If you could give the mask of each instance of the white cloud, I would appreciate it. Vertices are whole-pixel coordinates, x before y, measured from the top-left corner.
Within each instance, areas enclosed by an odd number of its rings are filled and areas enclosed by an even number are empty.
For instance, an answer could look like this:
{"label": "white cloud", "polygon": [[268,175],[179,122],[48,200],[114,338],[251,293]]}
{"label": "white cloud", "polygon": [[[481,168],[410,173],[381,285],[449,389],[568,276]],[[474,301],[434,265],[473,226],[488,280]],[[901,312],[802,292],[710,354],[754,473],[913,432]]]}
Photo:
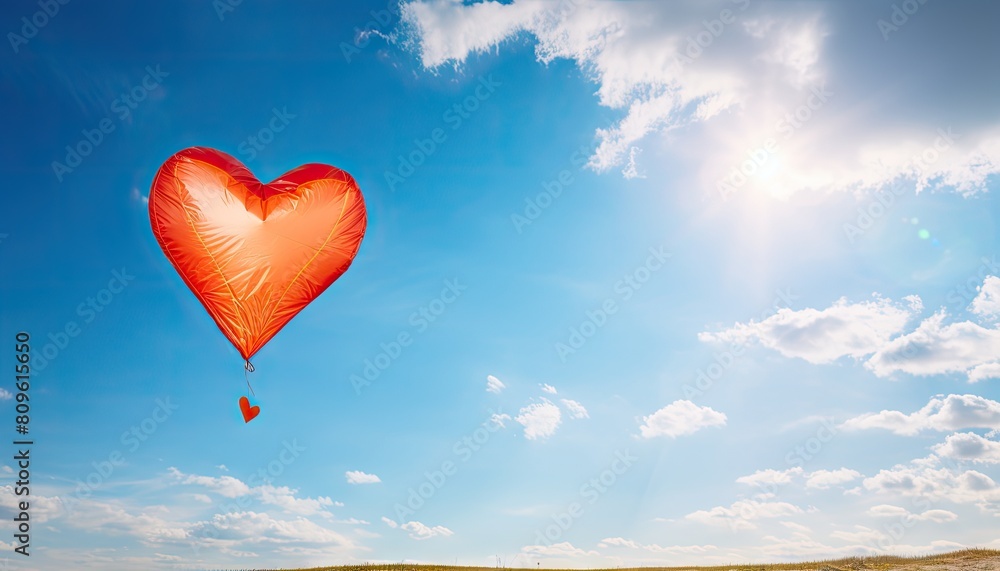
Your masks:
{"label": "white cloud", "polygon": [[981,463],[995,464],[1000,463],[1000,442],[988,439],[973,433],[958,433],[950,435],[946,438],[944,443],[938,444],[932,448],[935,453],[942,457],[960,460],[966,460]]}
{"label": "white cloud", "polygon": [[986,276],[977,296],[974,299],[969,307],[971,312],[982,317],[989,318],[994,318],[1000,315],[1000,277],[992,276]]}
{"label": "white cloud", "polygon": [[487,379],[487,386],[486,391],[496,394],[499,394],[506,386],[504,383],[494,376],[488,374]]}
{"label": "white cloud", "polygon": [[436,537],[445,537],[453,535],[454,531],[442,526],[429,526],[417,521],[411,521],[401,525],[400,528],[408,532],[410,537],[417,540],[424,540]]}
{"label": "white cloud", "polygon": [[332,517],[326,508],[336,505],[342,505],[328,497],[319,497],[313,498],[309,497],[301,498],[296,496],[297,490],[284,486],[263,485],[252,488],[253,493],[262,503],[279,507],[288,513],[306,516],[315,515],[321,515],[327,517]]}
{"label": "white cloud", "polygon": [[861,525],[854,525],[851,531],[839,530],[832,532],[829,536],[849,542],[848,546],[840,549],[839,556],[862,556],[878,554],[887,554],[907,557],[911,557],[916,553],[938,553],[958,550],[968,546],[948,540],[936,540],[924,545],[916,545],[901,543],[899,532],[886,526],[888,533]]}
{"label": "white cloud", "polygon": [[968,380],[972,383],[990,379],[1000,379],[1000,362],[993,362],[979,365],[971,369],[968,374]]}
{"label": "white cloud", "polygon": [[335,523],[341,524],[354,525],[370,525],[370,522],[365,520],[352,517],[348,518],[335,520]]}
{"label": "white cloud", "polygon": [[628,540],[620,537],[614,537],[612,538],[606,538],[601,540],[598,546],[604,548],[609,546],[622,547],[633,549],[639,549],[643,546],[632,540]]}
{"label": "white cloud", "polygon": [[133,201],[140,201],[144,204],[148,204],[149,199],[148,195],[144,195],[137,187],[133,187],[131,193],[131,197]]}
{"label": "white cloud", "polygon": [[297,490],[282,486],[275,486],[267,484],[251,487],[240,480],[230,476],[215,477],[184,474],[172,466],[168,471],[171,478],[182,484],[200,486],[226,498],[237,498],[247,496],[253,497],[265,504],[276,506],[288,513],[305,516],[316,515],[327,517],[332,517],[327,508],[342,504],[335,502],[330,497],[297,497]]}
{"label": "white cloud", "polygon": [[530,440],[544,439],[553,435],[561,422],[561,412],[559,407],[544,399],[541,403],[534,403],[521,408],[518,415],[514,420],[523,426],[525,437]]}
{"label": "white cloud", "polygon": [[537,4],[501,5],[497,3],[487,2],[466,6],[445,0],[434,2],[412,2],[403,4],[401,14],[404,21],[415,26],[422,60],[425,66],[429,68],[440,66],[451,60],[462,60],[469,54],[488,50],[522,28],[541,12],[544,6]]}
{"label": "white cloud", "polygon": [[672,438],[684,435],[692,434],[703,428],[715,426],[725,426],[727,418],[725,414],[714,410],[706,406],[699,406],[688,400],[678,400],[660,409],[648,416],[643,417],[640,431],[642,438],[653,438],[659,436],[668,436]]}
{"label": "white cloud", "polygon": [[820,57],[820,44],[826,33],[819,16],[799,22],[786,20],[779,22],[772,18],[764,20],[747,20],[743,27],[754,38],[763,39],[769,36],[776,39],[776,42],[760,53],[759,59],[785,68],[788,81],[800,89],[816,83],[822,80],[822,75],[819,69]]}
{"label": "white cloud", "polygon": [[982,364],[996,362],[1000,352],[1000,329],[986,328],[968,321],[944,325],[946,313],[942,310],[922,322],[913,332],[897,337],[879,349],[865,365],[881,378],[898,371],[916,375],[931,375],[957,372],[969,373]]}
{"label": "white cloud", "polygon": [[952,395],[946,397],[936,396],[918,411],[908,414],[898,411],[884,410],[878,413],[868,413],[845,421],[840,427],[847,430],[870,429],[874,428],[885,429],[901,435],[913,435],[925,430],[951,431],[975,428],[1000,429],[1000,403],[977,395]]}
{"label": "white cloud", "polygon": [[[499,49],[504,43],[527,34],[536,41],[535,58],[544,65],[561,58],[574,62],[596,85],[597,103],[623,114],[616,124],[596,131],[600,143],[590,160],[590,166],[600,172],[625,164],[624,176],[637,175],[637,147],[651,134],[658,133],[680,160],[695,160],[701,187],[715,188],[720,176],[745,160],[748,149],[759,148],[769,137],[781,141],[769,176],[751,184],[781,197],[806,189],[854,190],[879,188],[907,179],[918,188],[949,187],[968,195],[985,189],[988,177],[1000,171],[1000,129],[988,123],[940,142],[933,135],[943,117],[912,113],[912,107],[888,103],[902,99],[921,101],[904,83],[889,87],[884,101],[873,101],[862,113],[848,103],[869,86],[870,65],[844,65],[831,59],[830,42],[844,49],[847,34],[830,26],[844,21],[830,5],[774,3],[759,6],[747,0],[708,3],[514,0],[503,4],[495,1],[416,0],[403,3],[401,43],[414,46],[426,68],[460,64],[472,55]],[[878,61],[895,69],[905,69],[904,51],[886,54]],[[813,90],[822,90],[829,83],[839,87],[816,102]],[[795,113],[806,120],[782,124],[783,117]],[[670,135],[679,128],[688,128],[682,143]],[[720,21],[724,9],[732,16]]]}
{"label": "white cloud", "polygon": [[752,522],[757,519],[786,517],[802,513],[802,509],[786,502],[748,499],[735,501],[730,507],[717,506],[709,510],[699,510],[686,515],[686,519],[709,525],[726,526],[733,530],[755,529],[757,525]]}
{"label": "white cloud", "polygon": [[367,484],[380,483],[381,479],[376,474],[369,474],[362,471],[346,471],[345,475],[347,483],[352,484]]}
{"label": "white cloud", "polygon": [[568,411],[571,417],[576,419],[589,418],[589,414],[585,407],[580,403],[576,401],[568,399],[561,399],[561,401]]}
{"label": "white cloud", "polygon": [[733,327],[717,333],[704,332],[699,334],[699,339],[706,342],[741,343],[755,341],[788,357],[798,357],[812,363],[829,363],[847,355],[857,358],[874,353],[886,344],[894,334],[901,332],[907,322],[913,315],[913,309],[877,296],[873,301],[850,304],[842,297],[830,307],[822,310],[807,308],[802,310],[780,309],[773,315],[759,322],[737,323]]}
{"label": "white cloud", "polygon": [[809,308],[798,310],[783,308],[760,322],[739,323],[719,332],[701,332],[698,336],[703,342],[735,343],[742,344],[755,341],[788,357],[797,357],[815,364],[830,363],[846,356],[866,360],[864,366],[880,377],[887,377],[897,372],[921,376],[955,373],[965,373],[971,382],[1000,376],[1000,328],[992,328],[968,321],[945,324],[947,314],[943,309],[922,321],[911,332],[904,332],[906,324],[923,310],[923,304],[918,296],[910,295],[898,303],[875,294],[874,301],[851,304],[843,297],[826,309]]}
{"label": "white cloud", "polygon": [[[637,163],[637,158],[642,150],[638,147],[632,146],[629,152],[627,164],[622,171],[624,178],[629,179],[642,179],[646,178],[645,173],[639,171]],[[714,114],[720,112],[722,109],[712,109],[710,113]]]}
{"label": "white cloud", "polygon": [[541,390],[546,393],[554,395],[558,393],[557,392],[556,388],[551,385],[547,384],[543,384],[539,386],[541,386]]}
{"label": "white cloud", "polygon": [[761,487],[763,486],[788,484],[792,481],[792,477],[801,475],[804,470],[800,467],[795,467],[781,471],[771,469],[759,470],[748,476],[737,478],[736,482],[742,484]]}
{"label": "white cloud", "polygon": [[867,514],[876,517],[901,517],[910,514],[908,510],[902,507],[885,504],[879,504],[868,509]]}
{"label": "white cloud", "polygon": [[864,480],[863,485],[865,489],[881,498],[895,494],[901,496],[922,497],[935,502],[948,501],[960,504],[972,504],[989,513],[1000,515],[1000,486],[987,475],[974,470],[960,470],[936,466],[933,458],[929,461],[915,461],[907,465],[897,465]]}
{"label": "white cloud", "polygon": [[[805,488],[825,490],[834,486],[850,482],[862,477],[862,474],[852,469],[842,468],[835,470],[829,470],[821,469],[807,474],[801,467],[798,466],[784,470],[777,470],[771,469],[759,470],[750,475],[741,477],[736,480],[737,483],[764,488],[772,492],[775,486],[791,484],[793,480],[802,478]],[[769,497],[767,494],[758,496],[764,498]]]}
{"label": "white cloud", "polygon": [[432,526],[426,525],[417,521],[409,521],[401,525],[382,515],[382,522],[393,529],[399,528],[409,533],[410,537],[417,540],[429,539],[433,537],[447,537],[456,533],[446,527],[439,525]]}
{"label": "white cloud", "polygon": [[161,509],[155,506],[134,507],[121,500],[113,500],[105,502],[86,499],[75,503],[71,511],[61,514],[61,519],[73,527],[97,534],[116,536],[131,536],[139,539],[147,544],[155,544],[188,540],[192,535],[188,524],[170,521],[161,516],[170,513],[165,508]]}
{"label": "white cloud", "polygon": [[[52,546],[47,552],[46,559],[64,564],[56,566],[77,569],[161,568],[164,561],[171,562],[172,553],[190,553],[184,560],[201,567],[220,568],[237,557],[279,558],[295,567],[314,567],[324,561],[350,557],[359,546],[339,533],[300,515],[285,519],[272,514],[233,511],[236,502],[223,500],[212,506],[206,506],[204,501],[213,499],[206,494],[194,494],[184,491],[163,497],[171,488],[161,489],[157,494],[165,504],[141,505],[136,497],[97,500],[74,498],[70,486],[57,496],[38,492],[50,488],[51,483],[32,490],[31,520],[66,537],[105,537],[121,546],[103,551],[92,546],[88,549]],[[11,486],[0,486],[0,515],[7,517],[18,499]],[[253,486],[252,492],[282,494],[288,489],[271,486]],[[187,475],[173,473],[164,481],[176,483],[187,479]],[[327,520],[332,524],[363,522],[352,518],[347,520]],[[201,520],[194,514],[207,512],[215,514]],[[108,496],[114,488],[102,488],[101,496]],[[115,487],[136,485],[118,482]],[[217,500],[221,494],[213,490]]]}
{"label": "white cloud", "polygon": [[841,468],[836,470],[818,470],[809,474],[806,478],[805,488],[823,489],[824,490],[832,487],[850,482],[862,477],[861,473],[851,469],[845,468]]}
{"label": "white cloud", "polygon": [[169,467],[168,472],[172,476],[184,484],[198,485],[209,489],[227,498],[234,498],[250,494],[250,487],[239,479],[229,476],[214,477],[210,476],[187,475],[182,473],[174,467]]}
{"label": "white cloud", "polygon": [[957,514],[946,510],[938,509],[927,510],[919,514],[913,513],[902,507],[885,504],[870,507],[867,513],[872,516],[899,519],[905,521],[910,518],[920,521],[930,521],[936,523],[945,523],[957,520],[958,518]]}
{"label": "white cloud", "polygon": [[[810,537],[808,529],[802,530],[790,526],[790,528],[795,530],[790,537],[784,538],[768,535],[763,537],[765,542],[760,549],[769,559],[784,558],[805,559],[826,559],[838,556],[860,554],[854,547],[850,547],[839,550],[821,543]],[[784,525],[789,522],[780,522]]]}
{"label": "white cloud", "polygon": [[554,557],[569,558],[600,555],[595,551],[588,551],[575,547],[570,542],[562,542],[549,545],[530,545],[522,548],[522,553],[528,556],[543,557]]}
{"label": "white cloud", "polygon": [[830,533],[830,536],[839,539],[855,544],[868,545],[877,545],[878,541],[886,536],[881,531],[860,525],[855,525],[851,528],[855,531],[849,531],[837,530]]}
{"label": "white cloud", "polygon": [[781,525],[795,532],[806,534],[811,532],[812,530],[808,527],[798,523],[787,521],[782,521]]}
{"label": "white cloud", "polygon": [[511,420],[510,414],[502,413],[493,413],[490,418],[490,421],[501,428],[506,428],[505,422]]}
{"label": "white cloud", "polygon": [[713,545],[670,546],[665,547],[655,544],[642,545],[635,541],[619,537],[613,537],[602,539],[597,546],[602,548],[617,547],[621,547],[631,549],[641,549],[656,553],[664,553],[677,554],[688,553],[699,554],[709,552],[718,548]]}
{"label": "white cloud", "polygon": [[229,470],[225,464],[221,464],[216,466],[219,470],[226,472],[230,471]]}
{"label": "white cloud", "polygon": [[[43,523],[57,518],[65,514],[67,510],[64,502],[57,496],[39,495],[37,489],[31,489],[31,497],[26,499],[30,506],[30,517],[32,522]],[[13,485],[0,486],[0,508],[3,508],[1,515],[8,520],[20,512],[19,503],[26,500],[24,496],[18,496]]]}
{"label": "white cloud", "polygon": [[315,544],[340,547],[352,546],[353,542],[341,534],[321,526],[303,517],[290,520],[279,520],[266,513],[246,512],[231,512],[223,514],[216,514],[209,520],[195,523],[191,526],[190,536],[210,545],[218,539],[235,541],[249,545],[258,544],[267,540],[278,543],[297,544]]}
{"label": "white cloud", "polygon": [[0,400],[10,400],[13,398],[13,394],[9,391],[3,388],[0,388]]}

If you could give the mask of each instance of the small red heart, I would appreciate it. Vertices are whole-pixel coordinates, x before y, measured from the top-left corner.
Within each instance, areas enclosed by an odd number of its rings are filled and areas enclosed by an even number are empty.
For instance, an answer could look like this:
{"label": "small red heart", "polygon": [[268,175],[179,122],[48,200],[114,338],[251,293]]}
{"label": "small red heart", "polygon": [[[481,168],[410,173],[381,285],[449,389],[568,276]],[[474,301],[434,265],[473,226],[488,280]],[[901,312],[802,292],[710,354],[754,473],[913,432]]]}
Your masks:
{"label": "small red heart", "polygon": [[255,418],[260,412],[260,407],[256,405],[251,406],[247,397],[242,395],[239,400],[239,405],[246,423]]}

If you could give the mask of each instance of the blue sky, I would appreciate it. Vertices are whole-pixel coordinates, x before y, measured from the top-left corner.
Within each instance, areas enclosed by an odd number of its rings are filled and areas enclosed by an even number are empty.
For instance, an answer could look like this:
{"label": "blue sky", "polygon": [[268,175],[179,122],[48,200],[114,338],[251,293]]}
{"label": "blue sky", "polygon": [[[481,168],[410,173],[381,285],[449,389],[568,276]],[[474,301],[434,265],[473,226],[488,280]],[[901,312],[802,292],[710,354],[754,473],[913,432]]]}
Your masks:
{"label": "blue sky", "polygon": [[[872,553],[922,553],[971,546],[1000,547],[1000,390],[1000,274],[997,189],[1000,146],[994,5],[969,2],[615,2],[591,0],[483,2],[228,3],[222,0],[155,5],[107,2],[97,9],[70,2],[44,18],[36,1],[7,2],[0,8],[8,45],[1,53],[7,134],[2,140],[8,204],[1,224],[3,336],[31,333],[35,369],[31,390],[31,559],[16,555],[12,536],[2,537],[13,569],[178,569],[316,566],[364,560],[573,567],[810,559]],[[241,360],[160,252],[150,230],[145,198],[157,168],[175,151],[198,144],[231,153],[265,181],[308,161],[334,164],[355,176],[368,204],[368,232],[352,268],[259,352],[251,379],[262,414],[245,424],[235,401],[246,392]],[[14,516],[16,479],[10,459],[0,471],[3,517]],[[13,380],[6,380],[0,406],[14,423]],[[367,362],[389,364],[363,384]]]}

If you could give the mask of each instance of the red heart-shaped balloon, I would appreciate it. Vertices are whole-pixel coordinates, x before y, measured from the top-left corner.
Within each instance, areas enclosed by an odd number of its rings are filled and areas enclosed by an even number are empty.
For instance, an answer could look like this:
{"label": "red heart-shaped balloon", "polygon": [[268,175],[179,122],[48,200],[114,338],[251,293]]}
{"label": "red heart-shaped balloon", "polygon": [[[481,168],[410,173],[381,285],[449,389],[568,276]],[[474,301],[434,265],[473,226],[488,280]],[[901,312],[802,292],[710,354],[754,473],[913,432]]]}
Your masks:
{"label": "red heart-shaped balloon", "polygon": [[170,261],[225,335],[247,361],[287,323],[347,270],[359,249],[366,227],[366,210],[360,190],[352,177],[343,170],[323,164],[305,164],[264,185],[241,162],[226,154],[210,148],[189,148],[175,154],[161,166],[152,184],[149,199],[149,212],[153,233]]}
{"label": "red heart-shaped balloon", "polygon": [[246,424],[260,413],[260,407],[256,405],[252,406],[249,404],[249,400],[245,395],[239,398],[239,405]]}

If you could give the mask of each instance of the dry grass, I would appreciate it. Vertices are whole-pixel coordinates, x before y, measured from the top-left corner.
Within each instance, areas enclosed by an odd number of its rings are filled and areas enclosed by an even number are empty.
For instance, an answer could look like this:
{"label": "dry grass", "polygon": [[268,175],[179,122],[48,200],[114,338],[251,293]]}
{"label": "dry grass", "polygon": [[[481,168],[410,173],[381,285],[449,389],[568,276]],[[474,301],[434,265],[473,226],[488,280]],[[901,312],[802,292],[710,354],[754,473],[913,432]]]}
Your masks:
{"label": "dry grass", "polygon": [[[968,549],[948,553],[917,557],[882,556],[856,557],[834,560],[793,563],[759,564],[746,564],[736,563],[718,566],[650,567],[633,568],[597,569],[592,571],[1000,571],[1000,550],[982,549]],[[500,569],[507,571],[540,571],[537,567],[525,568],[473,567],[433,565],[391,564],[363,564],[302,569],[293,571],[496,571]],[[241,571],[273,571],[273,570],[247,570]],[[542,571],[555,571],[549,568]]]}

